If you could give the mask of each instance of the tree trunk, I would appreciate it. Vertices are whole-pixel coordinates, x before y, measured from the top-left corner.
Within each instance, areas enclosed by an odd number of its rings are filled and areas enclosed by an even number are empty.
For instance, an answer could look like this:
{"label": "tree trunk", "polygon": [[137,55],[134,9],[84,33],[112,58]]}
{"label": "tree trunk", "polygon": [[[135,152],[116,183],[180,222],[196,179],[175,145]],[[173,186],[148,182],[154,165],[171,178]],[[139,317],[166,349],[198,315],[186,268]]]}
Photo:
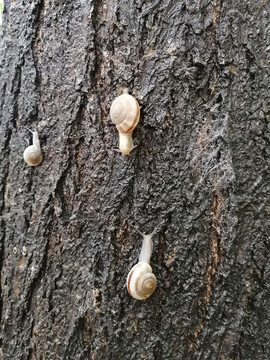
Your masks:
{"label": "tree trunk", "polygon": [[[270,266],[269,258],[270,134],[269,74],[270,48],[269,1],[197,1],[35,0],[5,0],[3,16],[3,31],[0,42],[0,116],[1,122],[0,143],[1,229],[0,240],[1,296],[0,309],[1,331],[0,359],[9,360],[159,359],[229,360],[270,360],[269,286]],[[110,103],[126,87],[139,101],[142,116],[132,136],[136,147],[128,157],[113,150],[118,147],[118,133],[109,116]],[[149,234],[156,227],[151,265],[157,278],[157,289],[148,300],[138,301],[129,296],[125,285],[127,274],[138,259],[142,238],[135,228]],[[27,127],[38,132],[44,160],[39,167],[30,167],[23,160],[23,152],[32,136]]]}

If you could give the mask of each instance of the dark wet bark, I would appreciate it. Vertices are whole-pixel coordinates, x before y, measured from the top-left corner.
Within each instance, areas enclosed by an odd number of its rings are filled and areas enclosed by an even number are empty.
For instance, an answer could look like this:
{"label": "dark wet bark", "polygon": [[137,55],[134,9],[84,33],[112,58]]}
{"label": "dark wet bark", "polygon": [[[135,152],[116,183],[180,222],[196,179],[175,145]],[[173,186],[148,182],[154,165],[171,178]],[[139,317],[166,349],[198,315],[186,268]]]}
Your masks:
{"label": "dark wet bark", "polygon": [[[269,288],[270,146],[269,70],[270,54],[270,7],[267,1],[218,0],[214,1],[96,1],[6,0],[0,50],[0,145],[1,231],[0,235],[1,299],[0,305],[1,327],[0,358],[8,360],[61,359],[119,359],[270,360]],[[157,225],[151,264],[158,280],[157,290],[147,301],[137,301],[129,297],[125,287],[127,272],[137,262],[141,239],[134,226],[148,233]],[[112,150],[118,144],[118,133],[108,116],[110,104],[125,85],[138,100],[141,107],[141,119],[133,135],[136,147],[128,158]],[[41,166],[32,169],[23,162],[22,153],[31,137],[26,127],[38,130],[44,159]]]}

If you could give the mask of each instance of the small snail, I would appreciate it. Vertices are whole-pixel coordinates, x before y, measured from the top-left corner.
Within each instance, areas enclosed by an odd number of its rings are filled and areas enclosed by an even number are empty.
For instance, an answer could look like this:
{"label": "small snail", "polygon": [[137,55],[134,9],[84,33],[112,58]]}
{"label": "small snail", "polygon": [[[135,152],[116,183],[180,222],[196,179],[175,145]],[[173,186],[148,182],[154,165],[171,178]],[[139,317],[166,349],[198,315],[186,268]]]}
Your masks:
{"label": "small snail", "polygon": [[124,89],[123,94],[117,97],[113,102],[110,108],[110,116],[117,129],[119,133],[119,150],[116,150],[122,153],[122,155],[129,155],[130,153],[136,146],[134,146],[132,138],[132,133],[139,121],[140,114],[140,110],[139,105],[136,99],[132,96],[128,94],[128,89]]}
{"label": "small snail", "polygon": [[139,262],[134,266],[132,268],[127,277],[127,289],[130,295],[134,298],[138,300],[143,300],[151,296],[156,288],[156,282],[157,284],[156,276],[152,273],[152,269],[150,265],[149,266],[153,246],[152,237],[155,231],[148,235],[139,232],[143,237],[142,249],[139,258]]}
{"label": "small snail", "polygon": [[33,145],[28,146],[24,151],[23,156],[26,163],[30,166],[38,166],[43,160],[43,156],[41,152],[40,142],[39,141],[38,132],[36,131],[32,132],[32,131],[28,129],[33,135]]}

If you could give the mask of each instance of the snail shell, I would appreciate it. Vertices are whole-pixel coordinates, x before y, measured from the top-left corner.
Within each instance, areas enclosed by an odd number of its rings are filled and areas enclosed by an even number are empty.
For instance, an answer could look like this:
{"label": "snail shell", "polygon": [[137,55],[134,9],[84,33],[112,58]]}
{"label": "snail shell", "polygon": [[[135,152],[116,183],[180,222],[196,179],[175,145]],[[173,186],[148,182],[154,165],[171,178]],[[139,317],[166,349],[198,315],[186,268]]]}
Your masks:
{"label": "snail shell", "polygon": [[127,288],[130,295],[134,298],[138,300],[143,300],[151,296],[155,290],[157,281],[155,276],[152,272],[152,267],[147,263],[142,261],[133,266],[127,277]]}
{"label": "snail shell", "polygon": [[43,156],[41,151],[39,139],[37,131],[32,132],[33,136],[33,145],[28,146],[24,151],[23,156],[26,163],[30,166],[38,166],[43,160]]}
{"label": "snail shell", "polygon": [[123,134],[131,134],[137,125],[139,120],[140,114],[140,110],[139,105],[136,99],[132,96],[127,93],[127,89],[125,89],[122,95],[118,96],[113,102],[110,109],[110,116],[113,122],[116,126],[119,132]]}
{"label": "snail shell", "polygon": [[43,157],[43,156],[40,150],[40,149],[37,148],[36,145],[30,145],[32,146],[28,146],[24,151],[23,156],[26,163],[30,166],[37,166],[42,163]]}

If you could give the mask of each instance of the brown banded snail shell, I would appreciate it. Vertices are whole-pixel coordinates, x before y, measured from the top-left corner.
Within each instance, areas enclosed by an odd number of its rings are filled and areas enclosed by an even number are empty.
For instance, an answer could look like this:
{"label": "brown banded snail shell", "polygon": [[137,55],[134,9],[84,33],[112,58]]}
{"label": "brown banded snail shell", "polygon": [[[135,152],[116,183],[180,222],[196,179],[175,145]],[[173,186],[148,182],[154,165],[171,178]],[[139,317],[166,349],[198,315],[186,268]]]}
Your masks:
{"label": "brown banded snail shell", "polygon": [[136,99],[132,96],[128,94],[128,90],[124,88],[123,94],[117,97],[113,102],[110,108],[110,116],[117,129],[119,133],[119,151],[124,155],[129,155],[130,153],[136,146],[134,146],[132,138],[132,133],[139,121],[140,113],[140,108],[138,103]]}
{"label": "brown banded snail shell", "polygon": [[138,300],[143,300],[151,296],[154,291],[156,287],[157,282],[156,277],[152,272],[152,268],[148,263],[144,262],[139,262],[132,268],[127,277],[127,288],[130,295],[134,298]]}

